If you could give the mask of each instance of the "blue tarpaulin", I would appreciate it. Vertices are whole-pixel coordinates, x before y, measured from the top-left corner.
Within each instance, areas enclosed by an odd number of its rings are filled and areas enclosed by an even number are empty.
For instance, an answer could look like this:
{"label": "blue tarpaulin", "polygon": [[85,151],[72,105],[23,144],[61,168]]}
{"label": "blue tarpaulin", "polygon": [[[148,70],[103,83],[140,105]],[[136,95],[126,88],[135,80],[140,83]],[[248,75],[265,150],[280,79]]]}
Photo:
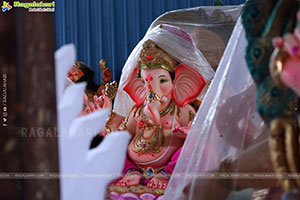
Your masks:
{"label": "blue tarpaulin", "polygon": [[[107,67],[109,67],[113,73],[113,80],[119,80],[122,68],[128,56],[137,43],[145,34],[152,21],[165,12],[178,9],[202,6],[211,6],[214,0],[87,0],[61,0],[56,2],[55,10],[56,32],[56,49],[65,44],[74,43],[77,51],[77,60],[84,62],[95,71],[95,83],[101,83],[101,72],[98,66],[99,59],[105,58],[107,62]],[[244,3],[246,0],[223,0],[224,5],[236,5]]]}

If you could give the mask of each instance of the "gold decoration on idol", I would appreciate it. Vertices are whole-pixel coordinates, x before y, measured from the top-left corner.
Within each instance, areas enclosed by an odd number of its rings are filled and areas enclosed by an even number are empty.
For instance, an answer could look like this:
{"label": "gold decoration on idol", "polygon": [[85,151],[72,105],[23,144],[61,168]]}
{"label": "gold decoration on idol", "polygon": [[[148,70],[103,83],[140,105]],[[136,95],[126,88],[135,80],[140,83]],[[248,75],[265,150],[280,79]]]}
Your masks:
{"label": "gold decoration on idol", "polygon": [[142,77],[140,73],[142,68],[146,68],[150,69],[159,68],[159,67],[165,69],[169,71],[174,71],[177,65],[178,64],[176,60],[166,52],[156,45],[153,41],[149,40],[148,40],[143,44],[143,48],[140,54],[140,57],[138,61],[138,67],[137,78],[138,78]]}
{"label": "gold decoration on idol", "polygon": [[286,88],[285,86],[282,82],[280,77],[280,73],[282,72],[284,62],[287,60],[289,56],[287,52],[283,50],[276,48],[275,48],[271,56],[269,68],[271,77],[272,79],[278,87],[283,89]]}
{"label": "gold decoration on idol", "polygon": [[147,95],[147,101],[150,103],[156,100],[160,101],[161,103],[161,98],[154,92],[151,90],[148,91],[149,95]]}
{"label": "gold decoration on idol", "polygon": [[295,188],[300,188],[300,179],[298,178],[293,179],[289,177],[284,175],[288,173],[297,174],[300,172],[300,156],[299,149],[300,145],[299,124],[299,119],[298,121],[294,118],[283,118],[279,119],[272,120],[270,127],[271,133],[269,140],[269,145],[271,158],[273,166],[275,172],[280,174],[283,176],[279,177],[279,181],[281,185],[285,191],[289,191]]}
{"label": "gold decoration on idol", "polygon": [[117,82],[115,81],[111,82],[113,83],[106,83],[105,86],[105,94],[110,100],[114,100],[113,99],[115,96],[117,92],[118,86]]}
{"label": "gold decoration on idol", "polygon": [[[162,148],[164,143],[164,139],[163,130],[161,126],[152,126],[150,127],[144,127],[141,129],[139,131],[135,137],[134,137],[131,147],[134,152],[141,152],[142,154],[150,152],[152,153],[156,153],[160,152]],[[145,135],[145,129],[147,132],[151,130],[152,129],[154,129],[150,135],[148,136]]]}
{"label": "gold decoration on idol", "polygon": [[101,59],[99,62],[99,67],[101,71],[105,71],[104,70],[106,67],[106,60],[105,59]]}
{"label": "gold decoration on idol", "polygon": [[138,165],[136,166],[138,167],[141,172],[142,170],[143,177],[147,179],[150,178],[151,178],[157,175],[160,171],[166,167],[167,166],[162,166],[158,168],[154,169],[155,168],[149,167],[145,168],[145,167]]}

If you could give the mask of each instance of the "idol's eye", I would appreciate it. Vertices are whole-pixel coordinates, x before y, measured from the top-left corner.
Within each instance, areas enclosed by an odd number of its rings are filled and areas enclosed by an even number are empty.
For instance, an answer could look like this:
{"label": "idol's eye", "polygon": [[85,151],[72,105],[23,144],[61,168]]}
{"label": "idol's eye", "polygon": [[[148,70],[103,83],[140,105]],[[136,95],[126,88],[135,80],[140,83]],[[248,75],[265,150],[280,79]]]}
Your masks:
{"label": "idol's eye", "polygon": [[143,81],[142,81],[144,85],[145,83],[144,79]]}
{"label": "idol's eye", "polygon": [[169,81],[166,79],[160,79],[160,83],[165,83]]}

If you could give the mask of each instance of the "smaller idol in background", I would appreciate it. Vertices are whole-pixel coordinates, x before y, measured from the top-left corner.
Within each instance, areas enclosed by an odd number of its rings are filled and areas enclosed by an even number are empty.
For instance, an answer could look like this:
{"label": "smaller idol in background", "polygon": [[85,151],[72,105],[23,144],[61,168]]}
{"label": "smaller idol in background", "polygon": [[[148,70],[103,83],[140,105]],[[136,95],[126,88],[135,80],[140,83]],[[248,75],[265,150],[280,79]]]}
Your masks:
{"label": "smaller idol in background", "polygon": [[[86,81],[87,82],[87,86],[85,91],[86,95],[85,99],[87,99],[84,103],[91,102],[95,102],[95,99],[102,95],[103,95],[103,90],[105,90],[105,84],[109,83],[109,82],[112,77],[112,73],[109,68],[106,67],[106,63],[105,59],[101,59],[99,63],[99,67],[102,73],[102,83],[99,85],[94,83],[94,71],[88,66],[85,63],[77,61],[73,67],[71,69],[67,75],[68,78],[74,83]],[[96,101],[100,104],[101,108],[103,105],[103,101]]]}

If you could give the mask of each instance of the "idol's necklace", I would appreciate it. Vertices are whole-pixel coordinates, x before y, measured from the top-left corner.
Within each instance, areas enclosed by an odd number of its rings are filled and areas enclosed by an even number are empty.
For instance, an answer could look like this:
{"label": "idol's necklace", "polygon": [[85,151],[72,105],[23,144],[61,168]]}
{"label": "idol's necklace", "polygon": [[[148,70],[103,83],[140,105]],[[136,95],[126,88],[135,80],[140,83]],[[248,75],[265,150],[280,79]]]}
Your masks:
{"label": "idol's necklace", "polygon": [[[144,126],[139,132],[135,138],[134,138],[131,146],[133,151],[135,152],[139,152],[143,153],[143,154],[147,152],[156,153],[160,152],[162,148],[164,143],[164,139],[163,130],[161,127],[162,126],[156,126],[148,127]],[[153,129],[151,128],[155,128],[155,129],[149,137],[145,137],[144,134],[145,129],[148,130]]]}

